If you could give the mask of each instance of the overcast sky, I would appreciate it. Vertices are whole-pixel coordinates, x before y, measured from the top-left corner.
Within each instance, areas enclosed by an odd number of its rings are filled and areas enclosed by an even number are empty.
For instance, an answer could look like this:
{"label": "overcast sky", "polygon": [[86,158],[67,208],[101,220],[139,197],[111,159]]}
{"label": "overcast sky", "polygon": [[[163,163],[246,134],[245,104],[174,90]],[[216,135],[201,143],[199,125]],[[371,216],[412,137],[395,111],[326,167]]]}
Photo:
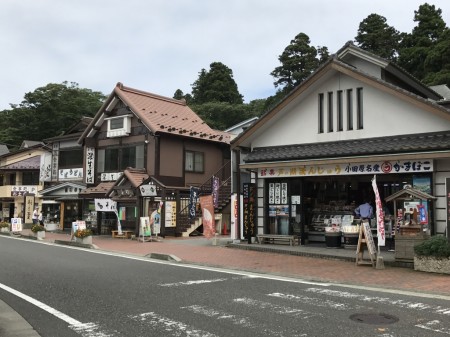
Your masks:
{"label": "overcast sky", "polygon": [[[269,74],[279,65],[278,57],[299,32],[308,34],[313,46],[327,46],[330,53],[334,53],[348,41],[355,38],[360,22],[372,13],[384,16],[388,24],[403,32],[410,32],[414,26],[414,11],[426,1],[406,0],[237,0],[10,0],[0,0],[0,110],[10,108],[9,103],[19,104],[26,93],[49,83],[76,82],[80,87],[109,94],[118,81],[131,87],[165,96],[172,97],[177,88],[188,94],[202,67],[207,70],[212,62],[221,62],[232,69],[234,78],[245,101],[267,97],[275,93],[274,80]],[[450,26],[450,0],[427,1],[441,9],[444,21]]]}

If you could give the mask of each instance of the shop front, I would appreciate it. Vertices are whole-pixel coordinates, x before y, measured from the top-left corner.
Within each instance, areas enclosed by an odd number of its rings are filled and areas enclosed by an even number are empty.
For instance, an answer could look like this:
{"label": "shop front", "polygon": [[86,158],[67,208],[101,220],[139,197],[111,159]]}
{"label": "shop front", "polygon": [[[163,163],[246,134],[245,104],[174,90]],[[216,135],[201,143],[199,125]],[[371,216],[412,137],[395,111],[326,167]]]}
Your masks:
{"label": "shop front", "polygon": [[[258,187],[262,187],[264,204],[259,213],[264,214],[262,230],[264,234],[294,235],[296,227],[300,227],[301,244],[321,243],[334,248],[341,247],[341,243],[346,248],[355,248],[358,230],[362,217],[355,214],[355,209],[366,201],[370,202],[375,216],[375,197],[371,179],[376,175],[376,181],[381,200],[406,187],[411,187],[422,190],[427,193],[431,193],[433,181],[433,160],[386,160],[378,162],[369,161],[352,164],[345,163],[323,164],[294,165],[287,167],[260,167],[257,172]],[[392,203],[384,203],[386,237],[391,238],[394,211]],[[432,215],[425,226],[432,231],[431,225],[433,221]],[[376,238],[376,221],[372,220],[371,224]]]}

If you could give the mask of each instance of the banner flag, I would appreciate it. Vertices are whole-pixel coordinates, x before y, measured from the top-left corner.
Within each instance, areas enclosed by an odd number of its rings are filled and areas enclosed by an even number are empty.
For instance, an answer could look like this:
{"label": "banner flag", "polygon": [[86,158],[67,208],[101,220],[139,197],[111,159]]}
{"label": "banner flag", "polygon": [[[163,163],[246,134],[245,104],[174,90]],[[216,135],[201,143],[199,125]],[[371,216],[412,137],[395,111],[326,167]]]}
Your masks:
{"label": "banner flag", "polygon": [[212,189],[213,203],[215,208],[219,207],[218,206],[219,200],[219,186],[220,182],[219,177],[213,176],[212,179]]}
{"label": "banner flag", "polygon": [[215,235],[215,221],[214,212],[213,199],[212,195],[207,195],[203,196],[200,196],[200,202],[202,210],[203,224],[203,234],[206,238],[210,239],[211,238]]}
{"label": "banner flag", "polygon": [[376,210],[377,232],[378,242],[378,246],[385,246],[385,238],[384,217],[384,213],[379,193],[376,182],[376,176],[375,174],[372,180],[372,185],[374,192],[375,196]]}
{"label": "banner flag", "polygon": [[200,190],[199,188],[190,186],[190,196],[188,208],[189,210],[189,219],[192,220],[196,217],[196,207]]}

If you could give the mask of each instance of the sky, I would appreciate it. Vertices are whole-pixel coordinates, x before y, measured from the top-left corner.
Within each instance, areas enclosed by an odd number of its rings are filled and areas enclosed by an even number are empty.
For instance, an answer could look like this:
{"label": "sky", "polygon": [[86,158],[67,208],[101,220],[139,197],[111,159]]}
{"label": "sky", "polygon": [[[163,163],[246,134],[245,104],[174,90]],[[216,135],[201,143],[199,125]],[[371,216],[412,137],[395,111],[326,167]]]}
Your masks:
{"label": "sky", "polygon": [[[302,32],[309,36],[312,46],[327,46],[330,53],[334,53],[357,35],[359,23],[373,13],[385,16],[388,24],[401,32],[410,33],[415,26],[414,11],[427,1],[403,0],[313,0],[120,0],[0,0],[0,110],[9,109],[11,104],[21,104],[25,94],[51,83],[76,82],[79,86],[109,95],[118,81],[130,87],[172,98],[177,88],[189,94],[202,69],[208,70],[211,62],[221,62],[233,71],[233,76],[246,103],[256,99],[267,98],[275,93],[274,78],[269,74],[280,64],[278,57],[296,36]],[[444,21],[450,27],[450,0],[431,0],[427,2],[441,9]]]}

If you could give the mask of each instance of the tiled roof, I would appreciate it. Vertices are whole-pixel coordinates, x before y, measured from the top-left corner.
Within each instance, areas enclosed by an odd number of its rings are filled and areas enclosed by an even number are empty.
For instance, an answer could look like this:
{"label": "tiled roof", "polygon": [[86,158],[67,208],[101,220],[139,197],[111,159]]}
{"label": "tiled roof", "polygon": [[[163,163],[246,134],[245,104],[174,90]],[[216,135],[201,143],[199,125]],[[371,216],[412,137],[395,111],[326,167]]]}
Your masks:
{"label": "tiled roof", "polygon": [[148,179],[149,177],[145,169],[128,168],[124,170],[124,174],[125,176],[135,188],[141,185],[144,181]]}
{"label": "tiled roof", "polygon": [[352,157],[368,155],[398,154],[407,153],[416,153],[446,151],[450,151],[450,131],[440,132],[392,136],[390,137],[384,137],[360,139],[340,141],[303,144],[255,148],[246,156],[245,163],[278,161],[295,160],[300,160],[334,158],[352,156]]}
{"label": "tiled roof", "polygon": [[29,158],[7,165],[0,167],[0,170],[20,170],[31,169],[36,170],[40,169],[40,156],[36,156]]}
{"label": "tiled roof", "polygon": [[108,191],[113,187],[114,183],[115,182],[104,182],[100,183],[96,186],[87,188],[79,193],[79,196],[85,197],[91,195],[101,196],[99,195],[105,196]]}
{"label": "tiled roof", "polygon": [[185,101],[170,98],[161,96],[135,89],[124,86],[122,83],[118,83],[114,90],[115,94],[130,107],[130,108],[153,133],[167,133],[206,140],[226,143],[230,143],[230,135],[224,132],[220,132],[212,129],[194,112],[187,106]]}

